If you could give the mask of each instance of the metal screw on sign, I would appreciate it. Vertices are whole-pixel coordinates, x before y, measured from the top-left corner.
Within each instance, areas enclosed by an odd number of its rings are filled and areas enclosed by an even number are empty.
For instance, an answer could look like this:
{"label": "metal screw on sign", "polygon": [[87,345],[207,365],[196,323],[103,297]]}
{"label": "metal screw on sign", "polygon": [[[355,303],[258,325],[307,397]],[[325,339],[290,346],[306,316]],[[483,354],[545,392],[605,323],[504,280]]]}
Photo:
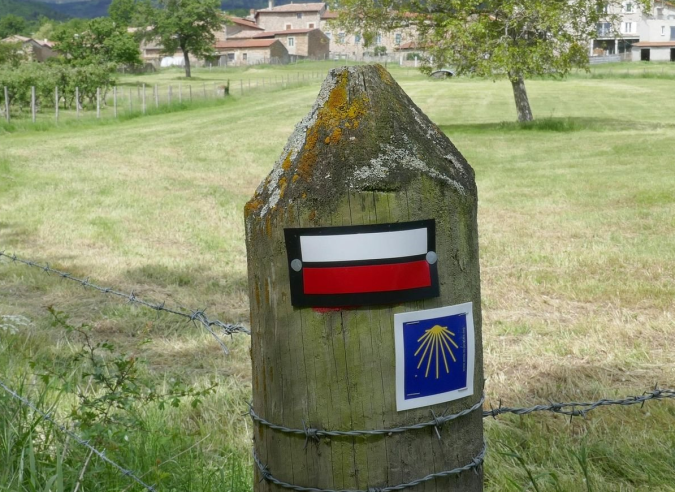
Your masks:
{"label": "metal screw on sign", "polygon": [[269,175],[246,205],[245,214],[252,346],[255,491],[260,492],[285,488],[298,491],[343,490],[401,490],[427,482],[438,491],[482,491],[483,423],[482,405],[483,379],[477,221],[477,195],[473,170],[448,138],[421,112],[381,65],[364,65],[330,70],[311,111],[297,126]]}

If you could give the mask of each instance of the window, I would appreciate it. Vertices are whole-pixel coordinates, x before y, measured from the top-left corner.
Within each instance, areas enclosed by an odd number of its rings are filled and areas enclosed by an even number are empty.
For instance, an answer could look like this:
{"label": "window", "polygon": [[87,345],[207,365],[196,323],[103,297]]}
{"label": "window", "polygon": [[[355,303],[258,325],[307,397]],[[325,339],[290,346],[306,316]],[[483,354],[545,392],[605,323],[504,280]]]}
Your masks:
{"label": "window", "polygon": [[302,19],[303,14],[301,13],[297,13],[297,19]]}
{"label": "window", "polygon": [[402,36],[401,33],[396,33],[395,36],[395,43],[396,45],[400,45],[402,40]]}
{"label": "window", "polygon": [[666,32],[666,26],[661,26],[661,36],[665,36]]}
{"label": "window", "polygon": [[245,61],[247,60],[247,53],[243,53],[242,56],[242,60]]}
{"label": "window", "polygon": [[356,34],[354,40],[355,40],[355,44],[357,44],[361,42],[361,36],[360,34]]}
{"label": "window", "polygon": [[294,37],[288,37],[288,47],[293,47],[294,45]]}
{"label": "window", "polygon": [[292,29],[292,25],[290,24],[285,24],[285,30],[290,30]]}
{"label": "window", "polygon": [[344,32],[340,32],[339,34],[338,32],[338,43],[343,44],[344,44],[345,40],[345,34]]}
{"label": "window", "polygon": [[375,44],[378,45],[380,45],[382,42],[382,37],[380,33],[379,32],[376,36],[375,40]]}
{"label": "window", "polygon": [[331,38],[332,40],[332,32],[328,31],[330,32],[326,32],[324,33],[330,41]]}
{"label": "window", "polygon": [[608,22],[604,22],[602,23],[598,23],[596,27],[597,27],[597,36],[600,37],[610,37],[611,35],[611,24]]}
{"label": "window", "polygon": [[314,29],[315,27],[315,23],[308,23],[308,29]]}
{"label": "window", "polygon": [[625,22],[624,25],[624,32],[627,33],[631,33],[632,31],[633,25],[632,27],[632,22]]}
{"label": "window", "polygon": [[233,53],[228,53],[227,56],[228,61],[234,61],[235,59],[235,54]]}
{"label": "window", "polygon": [[634,11],[633,8],[633,3],[629,2],[628,1],[625,5],[625,10],[623,10],[627,13],[631,13]]}

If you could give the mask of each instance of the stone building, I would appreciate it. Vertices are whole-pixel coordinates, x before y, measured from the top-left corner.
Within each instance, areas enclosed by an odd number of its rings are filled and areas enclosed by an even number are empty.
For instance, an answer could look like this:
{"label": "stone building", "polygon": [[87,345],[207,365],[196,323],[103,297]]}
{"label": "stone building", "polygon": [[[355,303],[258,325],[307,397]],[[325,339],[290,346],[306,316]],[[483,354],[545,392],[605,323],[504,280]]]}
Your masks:
{"label": "stone building", "polygon": [[255,35],[254,39],[271,38],[277,39],[285,46],[292,62],[295,58],[327,59],[329,52],[329,40],[325,33],[316,27],[312,29],[292,29],[273,32],[266,31]]}
{"label": "stone building", "polygon": [[322,16],[328,9],[327,4],[323,3],[293,3],[279,6],[275,6],[274,0],[269,0],[269,4],[268,8],[259,10],[254,13],[255,23],[266,31],[272,32],[296,29],[316,29],[320,28],[320,21]]}
{"label": "stone building", "polygon": [[236,65],[234,66],[268,63],[284,63],[288,62],[289,55],[287,50],[280,40],[272,38],[273,39],[233,39],[217,42],[214,48],[217,53],[220,57],[219,65]]}

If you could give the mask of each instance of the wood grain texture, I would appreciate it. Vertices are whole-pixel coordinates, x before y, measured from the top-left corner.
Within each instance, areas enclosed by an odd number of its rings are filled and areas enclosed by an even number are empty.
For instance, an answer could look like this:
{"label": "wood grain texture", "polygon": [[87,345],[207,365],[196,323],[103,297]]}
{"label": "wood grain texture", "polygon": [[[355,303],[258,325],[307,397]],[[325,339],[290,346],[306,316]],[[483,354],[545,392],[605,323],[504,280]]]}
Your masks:
{"label": "wood grain texture", "polygon": [[[310,427],[335,430],[363,430],[400,426],[431,420],[431,411],[455,413],[478,402],[483,390],[480,290],[476,212],[477,198],[473,170],[443,133],[418,109],[381,66],[363,66],[331,70],[309,115],[300,122],[269,176],[260,186],[245,210],[252,336],[253,406],[267,420],[293,428]],[[418,302],[327,311],[291,307],[287,260],[283,232],[285,228],[389,223],[432,218],[436,220],[440,297]],[[254,443],[257,454],[276,478],[297,485],[336,489],[363,489],[396,485],[469,463],[483,445],[482,413],[478,412],[443,425],[440,441],[432,427],[384,437],[335,438],[306,443],[304,438],[255,426]],[[469,302],[473,302],[476,340],[475,395],[446,404],[401,412],[396,412],[393,314]],[[471,473],[430,481],[413,490],[482,491],[482,473]],[[267,491],[278,488],[261,480],[256,469],[255,491]]]}

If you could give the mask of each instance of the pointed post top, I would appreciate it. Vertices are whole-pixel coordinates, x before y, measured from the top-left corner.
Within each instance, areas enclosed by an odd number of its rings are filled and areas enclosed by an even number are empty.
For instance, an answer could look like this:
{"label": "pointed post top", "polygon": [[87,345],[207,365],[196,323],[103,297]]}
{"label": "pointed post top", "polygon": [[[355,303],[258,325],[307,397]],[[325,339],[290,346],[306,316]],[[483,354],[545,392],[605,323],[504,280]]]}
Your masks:
{"label": "pointed post top", "polygon": [[410,99],[385,68],[380,65],[365,65],[332,69],[324,81],[312,110],[299,122],[271,172],[258,188],[254,196],[246,206],[246,218],[263,218],[277,208],[310,197],[321,197],[320,201],[328,206],[349,192],[358,191],[400,191],[422,175],[441,181],[457,190],[460,194],[476,196],[473,170],[449,139],[443,133]]}

